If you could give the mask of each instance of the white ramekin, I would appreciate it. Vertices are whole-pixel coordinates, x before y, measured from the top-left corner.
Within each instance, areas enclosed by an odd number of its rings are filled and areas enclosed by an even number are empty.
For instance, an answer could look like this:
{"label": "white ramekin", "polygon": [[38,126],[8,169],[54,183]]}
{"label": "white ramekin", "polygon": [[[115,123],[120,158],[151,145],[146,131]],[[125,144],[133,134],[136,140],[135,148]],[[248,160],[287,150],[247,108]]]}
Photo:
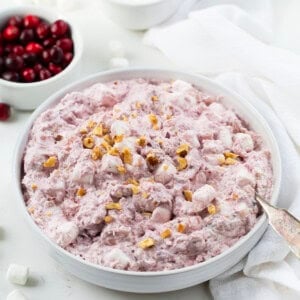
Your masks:
{"label": "white ramekin", "polygon": [[128,29],[138,30],[142,30],[147,29],[164,21],[174,14],[177,9],[182,2],[182,0],[150,0],[146,2],[142,1],[140,2],[135,0],[132,4],[130,0],[103,0],[99,3],[101,4],[101,9],[115,22]]}
{"label": "white ramekin", "polygon": [[250,125],[252,129],[261,134],[271,153],[274,176],[274,185],[271,202],[276,203],[279,192],[281,177],[281,162],[279,150],[276,141],[270,128],[262,116],[257,112],[255,108],[237,94],[202,76],[174,71],[155,69],[127,69],[100,73],[86,78],[59,91],[46,100],[33,114],[25,127],[16,147],[13,169],[14,189],[17,195],[17,205],[32,228],[37,234],[48,253],[69,272],[86,281],[108,288],[123,291],[142,293],[154,293],[182,289],[208,280],[225,271],[241,260],[259,240],[267,226],[266,216],[262,215],[251,231],[230,248],[219,255],[204,262],[192,266],[170,271],[146,272],[140,272],[117,270],[89,263],[69,253],[50,240],[39,228],[28,213],[25,205],[21,187],[22,167],[22,160],[29,133],[33,123],[38,116],[49,107],[55,104],[67,93],[74,91],[79,91],[95,83],[134,78],[181,79],[191,83],[203,90],[215,95],[221,95],[225,98],[221,101],[227,106],[232,108]]}
{"label": "white ramekin", "polygon": [[51,9],[32,5],[21,5],[19,6],[13,7],[2,10],[0,8],[0,28],[7,21],[10,16],[17,15],[35,14],[40,17],[52,22],[58,19],[63,19],[67,21],[71,29],[74,48],[74,57],[70,64],[60,73],[46,80],[30,83],[18,83],[0,79],[0,102],[5,102],[17,109],[22,110],[33,110],[52,94],[73,81],[79,78],[81,63],[81,58],[83,50],[83,45],[81,37],[72,22],[71,22],[63,16]]}

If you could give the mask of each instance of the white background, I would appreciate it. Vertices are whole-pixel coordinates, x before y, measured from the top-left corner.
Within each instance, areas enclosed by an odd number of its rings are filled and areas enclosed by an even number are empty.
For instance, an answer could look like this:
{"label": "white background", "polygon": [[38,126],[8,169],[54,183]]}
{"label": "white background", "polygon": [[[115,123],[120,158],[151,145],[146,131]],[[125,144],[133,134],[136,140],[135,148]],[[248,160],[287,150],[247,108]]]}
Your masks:
{"label": "white background", "polygon": [[[31,276],[27,286],[19,288],[26,294],[29,299],[36,300],[67,300],[128,299],[132,300],[139,299],[151,300],[170,299],[174,300],[179,299],[191,300],[196,299],[211,299],[206,283],[195,287],[180,291],[155,295],[137,295],[112,291],[86,283],[64,272],[60,266],[50,259],[40,246],[36,238],[15,208],[15,198],[11,183],[13,150],[19,134],[30,113],[18,112],[13,115],[9,122],[0,123],[0,252],[0,300],[5,299],[6,295],[16,287],[6,281],[5,274],[10,263],[17,263],[30,266]],[[77,25],[82,32],[85,44],[84,66],[81,75],[89,74],[107,69],[109,57],[108,44],[109,40],[114,39],[122,41],[125,45],[127,56],[132,66],[143,66],[177,68],[172,64],[161,54],[156,50],[143,46],[141,39],[144,33],[128,31],[116,25],[106,18],[100,10],[87,5],[77,13],[72,13],[72,18],[76,18]],[[300,0],[274,0],[274,25],[276,36],[276,45],[289,49],[300,54]],[[0,9],[13,3],[9,0],[0,0]]]}

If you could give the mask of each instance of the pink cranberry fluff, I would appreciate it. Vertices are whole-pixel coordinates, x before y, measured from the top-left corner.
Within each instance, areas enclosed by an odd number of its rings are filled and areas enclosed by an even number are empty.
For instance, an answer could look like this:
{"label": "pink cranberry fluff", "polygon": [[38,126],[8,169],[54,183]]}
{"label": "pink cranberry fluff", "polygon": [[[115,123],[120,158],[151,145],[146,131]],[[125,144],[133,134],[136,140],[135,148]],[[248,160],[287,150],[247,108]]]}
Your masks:
{"label": "pink cranberry fluff", "polygon": [[260,213],[254,198],[256,191],[265,198],[270,199],[273,184],[270,154],[260,135],[255,132],[234,111],[222,105],[222,97],[211,96],[181,80],[167,81],[133,79],[129,80],[96,84],[82,91],[68,94],[56,105],[43,112],[36,120],[31,130],[24,156],[24,175],[22,181],[28,211],[41,230],[56,243],[71,253],[89,262],[117,269],[140,271],[156,271],[176,269],[200,263],[221,253],[233,245],[255,225]]}

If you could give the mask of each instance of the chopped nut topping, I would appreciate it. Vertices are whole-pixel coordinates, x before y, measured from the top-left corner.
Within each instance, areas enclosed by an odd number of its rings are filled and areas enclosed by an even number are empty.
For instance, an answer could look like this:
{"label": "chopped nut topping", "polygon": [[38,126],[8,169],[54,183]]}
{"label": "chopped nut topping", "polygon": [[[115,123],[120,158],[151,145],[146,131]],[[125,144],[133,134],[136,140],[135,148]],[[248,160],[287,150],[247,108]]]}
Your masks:
{"label": "chopped nut topping", "polygon": [[94,128],[92,132],[93,134],[99,137],[102,137],[103,135],[103,127],[101,123],[100,125]]}
{"label": "chopped nut topping", "polygon": [[142,198],[146,199],[147,198],[149,197],[149,193],[145,192],[142,193]]}
{"label": "chopped nut topping", "polygon": [[226,157],[224,164],[227,165],[232,165],[236,163],[236,160],[232,158],[228,157],[227,159]]}
{"label": "chopped nut topping", "polygon": [[131,113],[131,117],[135,119],[137,117],[137,113],[136,112],[132,112],[134,113]]}
{"label": "chopped nut topping", "polygon": [[139,244],[138,244],[140,248],[145,249],[149,248],[153,246],[154,246],[154,240],[151,238],[147,238],[139,242]]}
{"label": "chopped nut topping", "polygon": [[176,154],[180,156],[181,157],[185,157],[187,154],[189,150],[189,145],[187,144],[182,144],[177,148],[176,153]]}
{"label": "chopped nut topping", "polygon": [[177,157],[177,160],[178,164],[177,168],[179,171],[184,169],[187,168],[187,160],[185,158],[181,157]]}
{"label": "chopped nut topping", "polygon": [[81,130],[80,128],[80,133],[83,134],[87,134],[87,132],[88,132],[86,128],[82,128]]}
{"label": "chopped nut topping", "polygon": [[221,165],[225,164],[225,159],[224,155],[220,156],[218,159],[218,163]]}
{"label": "chopped nut topping", "polygon": [[101,144],[106,151],[109,151],[111,148],[111,146],[108,142],[104,141],[101,143]]}
{"label": "chopped nut topping", "polygon": [[239,157],[240,156],[236,154],[231,152],[224,152],[225,159],[226,158],[230,158],[235,159]]}
{"label": "chopped nut topping", "polygon": [[157,95],[153,95],[151,98],[152,102],[156,102],[160,100],[159,99]]}
{"label": "chopped nut topping", "polygon": [[136,142],[139,146],[144,147],[146,144],[146,137],[144,136],[139,137],[136,141]]}
{"label": "chopped nut topping", "polygon": [[140,109],[142,105],[141,104],[138,100],[135,104],[135,107],[138,109]]}
{"label": "chopped nut topping", "polygon": [[239,199],[239,195],[237,193],[233,193],[232,196],[233,200],[238,200]]}
{"label": "chopped nut topping", "polygon": [[117,135],[114,137],[114,141],[115,143],[119,143],[123,141],[124,136],[122,133],[121,135]]}
{"label": "chopped nut topping", "polygon": [[122,208],[120,203],[112,202],[108,202],[110,203],[106,203],[105,208],[108,210],[121,210]]}
{"label": "chopped nut topping", "polygon": [[114,217],[108,215],[104,217],[104,222],[107,224],[111,223],[114,219],[112,218]]}
{"label": "chopped nut topping", "polygon": [[109,134],[107,134],[103,137],[104,141],[106,141],[109,145],[113,146],[114,145],[114,141]]}
{"label": "chopped nut topping", "polygon": [[160,233],[160,235],[163,239],[167,238],[171,236],[171,230],[169,229],[165,229],[164,231]]}
{"label": "chopped nut topping", "polygon": [[170,120],[172,118],[172,114],[168,114],[164,117],[168,120]]}
{"label": "chopped nut topping", "polygon": [[130,178],[126,181],[130,184],[132,184],[136,186],[139,186],[139,182],[136,180],[132,178]]}
{"label": "chopped nut topping", "polygon": [[192,201],[192,198],[193,194],[191,190],[183,190],[183,194],[185,198],[186,201]]}
{"label": "chopped nut topping", "polygon": [[30,214],[33,214],[35,210],[34,207],[30,207],[27,209]]}
{"label": "chopped nut topping", "polygon": [[87,126],[87,127],[91,129],[94,128],[97,124],[95,121],[91,120],[89,120]]}
{"label": "chopped nut topping", "polygon": [[50,211],[48,211],[44,214],[48,217],[49,217],[53,215],[54,214]]}
{"label": "chopped nut topping", "polygon": [[182,223],[179,223],[177,226],[177,231],[181,233],[184,233],[186,228],[186,225]]}
{"label": "chopped nut topping", "polygon": [[54,156],[50,156],[43,164],[44,167],[46,168],[50,168],[55,167],[55,166],[57,163],[57,158]]}
{"label": "chopped nut topping", "polygon": [[157,157],[155,156],[156,155],[150,152],[149,154],[148,152],[146,159],[149,164],[153,166],[157,164],[159,163],[157,162],[159,162]]}
{"label": "chopped nut topping", "polygon": [[34,192],[37,188],[37,185],[33,183],[31,186],[31,187]]}
{"label": "chopped nut topping", "polygon": [[92,149],[94,146],[94,139],[91,137],[87,137],[83,139],[83,145],[85,148]]}
{"label": "chopped nut topping", "polygon": [[85,195],[86,194],[86,190],[83,188],[81,187],[77,190],[76,195],[81,197]]}
{"label": "chopped nut topping", "polygon": [[112,155],[113,156],[119,156],[119,150],[117,148],[113,147],[112,148],[108,150],[108,154]]}
{"label": "chopped nut topping", "polygon": [[128,117],[126,115],[122,115],[121,119],[126,122],[128,121]]}
{"label": "chopped nut topping", "polygon": [[93,148],[92,151],[92,158],[93,160],[97,160],[102,158],[103,154],[101,151],[101,149],[97,146]]}
{"label": "chopped nut topping", "polygon": [[151,212],[143,212],[142,215],[149,218],[153,215],[152,214]]}
{"label": "chopped nut topping", "polygon": [[132,159],[133,161],[131,150],[127,147],[123,148],[123,149],[121,153],[122,159],[125,164],[132,164]]}
{"label": "chopped nut topping", "polygon": [[207,209],[208,213],[211,214],[215,214],[216,212],[216,206],[212,204],[208,206]]}
{"label": "chopped nut topping", "polygon": [[163,170],[166,171],[169,169],[169,166],[166,164],[163,165]]}
{"label": "chopped nut topping", "polygon": [[149,120],[151,123],[154,128],[154,125],[157,125],[158,121],[157,116],[153,114],[149,114],[148,116]]}
{"label": "chopped nut topping", "polygon": [[117,169],[120,174],[125,174],[126,172],[126,170],[124,166],[120,165],[116,167],[118,168]]}
{"label": "chopped nut topping", "polygon": [[135,185],[132,185],[131,187],[133,195],[135,195],[139,193],[140,191],[139,187]]}
{"label": "chopped nut topping", "polygon": [[158,124],[154,124],[153,127],[154,130],[159,130],[160,128]]}

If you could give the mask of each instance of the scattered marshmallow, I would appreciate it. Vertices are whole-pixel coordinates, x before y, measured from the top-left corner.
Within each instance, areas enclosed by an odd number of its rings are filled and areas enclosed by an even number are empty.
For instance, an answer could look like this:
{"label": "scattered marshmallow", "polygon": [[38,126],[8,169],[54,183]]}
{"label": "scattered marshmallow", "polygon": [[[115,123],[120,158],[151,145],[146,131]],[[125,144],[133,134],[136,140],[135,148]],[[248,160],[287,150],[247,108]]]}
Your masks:
{"label": "scattered marshmallow", "polygon": [[8,294],[6,299],[9,300],[27,300],[28,298],[19,290],[16,290],[12,291],[12,292]]}
{"label": "scattered marshmallow", "polygon": [[105,255],[105,260],[110,262],[116,265],[124,268],[125,267],[130,263],[130,259],[123,251],[118,248],[114,248]]}
{"label": "scattered marshmallow", "polygon": [[216,196],[216,192],[214,188],[210,185],[206,184],[205,185],[195,191],[192,198],[192,203],[194,204],[194,208],[196,211],[200,211],[206,208],[210,203]]}
{"label": "scattered marshmallow", "polygon": [[158,223],[164,223],[169,221],[171,217],[171,213],[169,209],[162,207],[156,207],[153,212],[151,218],[152,221]]}
{"label": "scattered marshmallow", "polygon": [[118,166],[123,166],[123,162],[122,161],[119,157],[110,155],[109,154],[105,154],[102,158],[101,169],[102,172],[109,172],[117,174],[119,173],[118,168]]}
{"label": "scattered marshmallow", "polygon": [[129,62],[128,59],[127,59],[123,57],[114,57],[110,59],[109,64],[111,69],[118,68],[125,68],[129,66]]}
{"label": "scattered marshmallow", "polygon": [[121,58],[124,57],[125,53],[125,51],[123,43],[117,40],[111,40],[109,43],[109,48],[112,57],[117,57]]}
{"label": "scattered marshmallow", "polygon": [[130,132],[130,130],[128,126],[125,121],[121,121],[117,120],[111,124],[111,133],[113,136],[122,135],[128,135]]}
{"label": "scattered marshmallow", "polygon": [[164,184],[165,184],[172,180],[177,171],[174,165],[170,163],[166,162],[163,162],[158,168],[155,173],[155,180]]}
{"label": "scattered marshmallow", "polygon": [[76,224],[72,222],[66,222],[58,226],[55,239],[60,246],[64,248],[65,247],[71,243],[74,242],[77,237],[79,233],[79,230]]}
{"label": "scattered marshmallow", "polygon": [[239,148],[243,151],[248,152],[252,151],[254,147],[254,143],[250,135],[245,133],[236,133],[234,137],[234,148]]}
{"label": "scattered marshmallow", "polygon": [[7,272],[6,276],[7,280],[13,283],[21,285],[25,285],[27,281],[29,274],[29,268],[26,266],[14,264],[11,264],[8,269]]}

